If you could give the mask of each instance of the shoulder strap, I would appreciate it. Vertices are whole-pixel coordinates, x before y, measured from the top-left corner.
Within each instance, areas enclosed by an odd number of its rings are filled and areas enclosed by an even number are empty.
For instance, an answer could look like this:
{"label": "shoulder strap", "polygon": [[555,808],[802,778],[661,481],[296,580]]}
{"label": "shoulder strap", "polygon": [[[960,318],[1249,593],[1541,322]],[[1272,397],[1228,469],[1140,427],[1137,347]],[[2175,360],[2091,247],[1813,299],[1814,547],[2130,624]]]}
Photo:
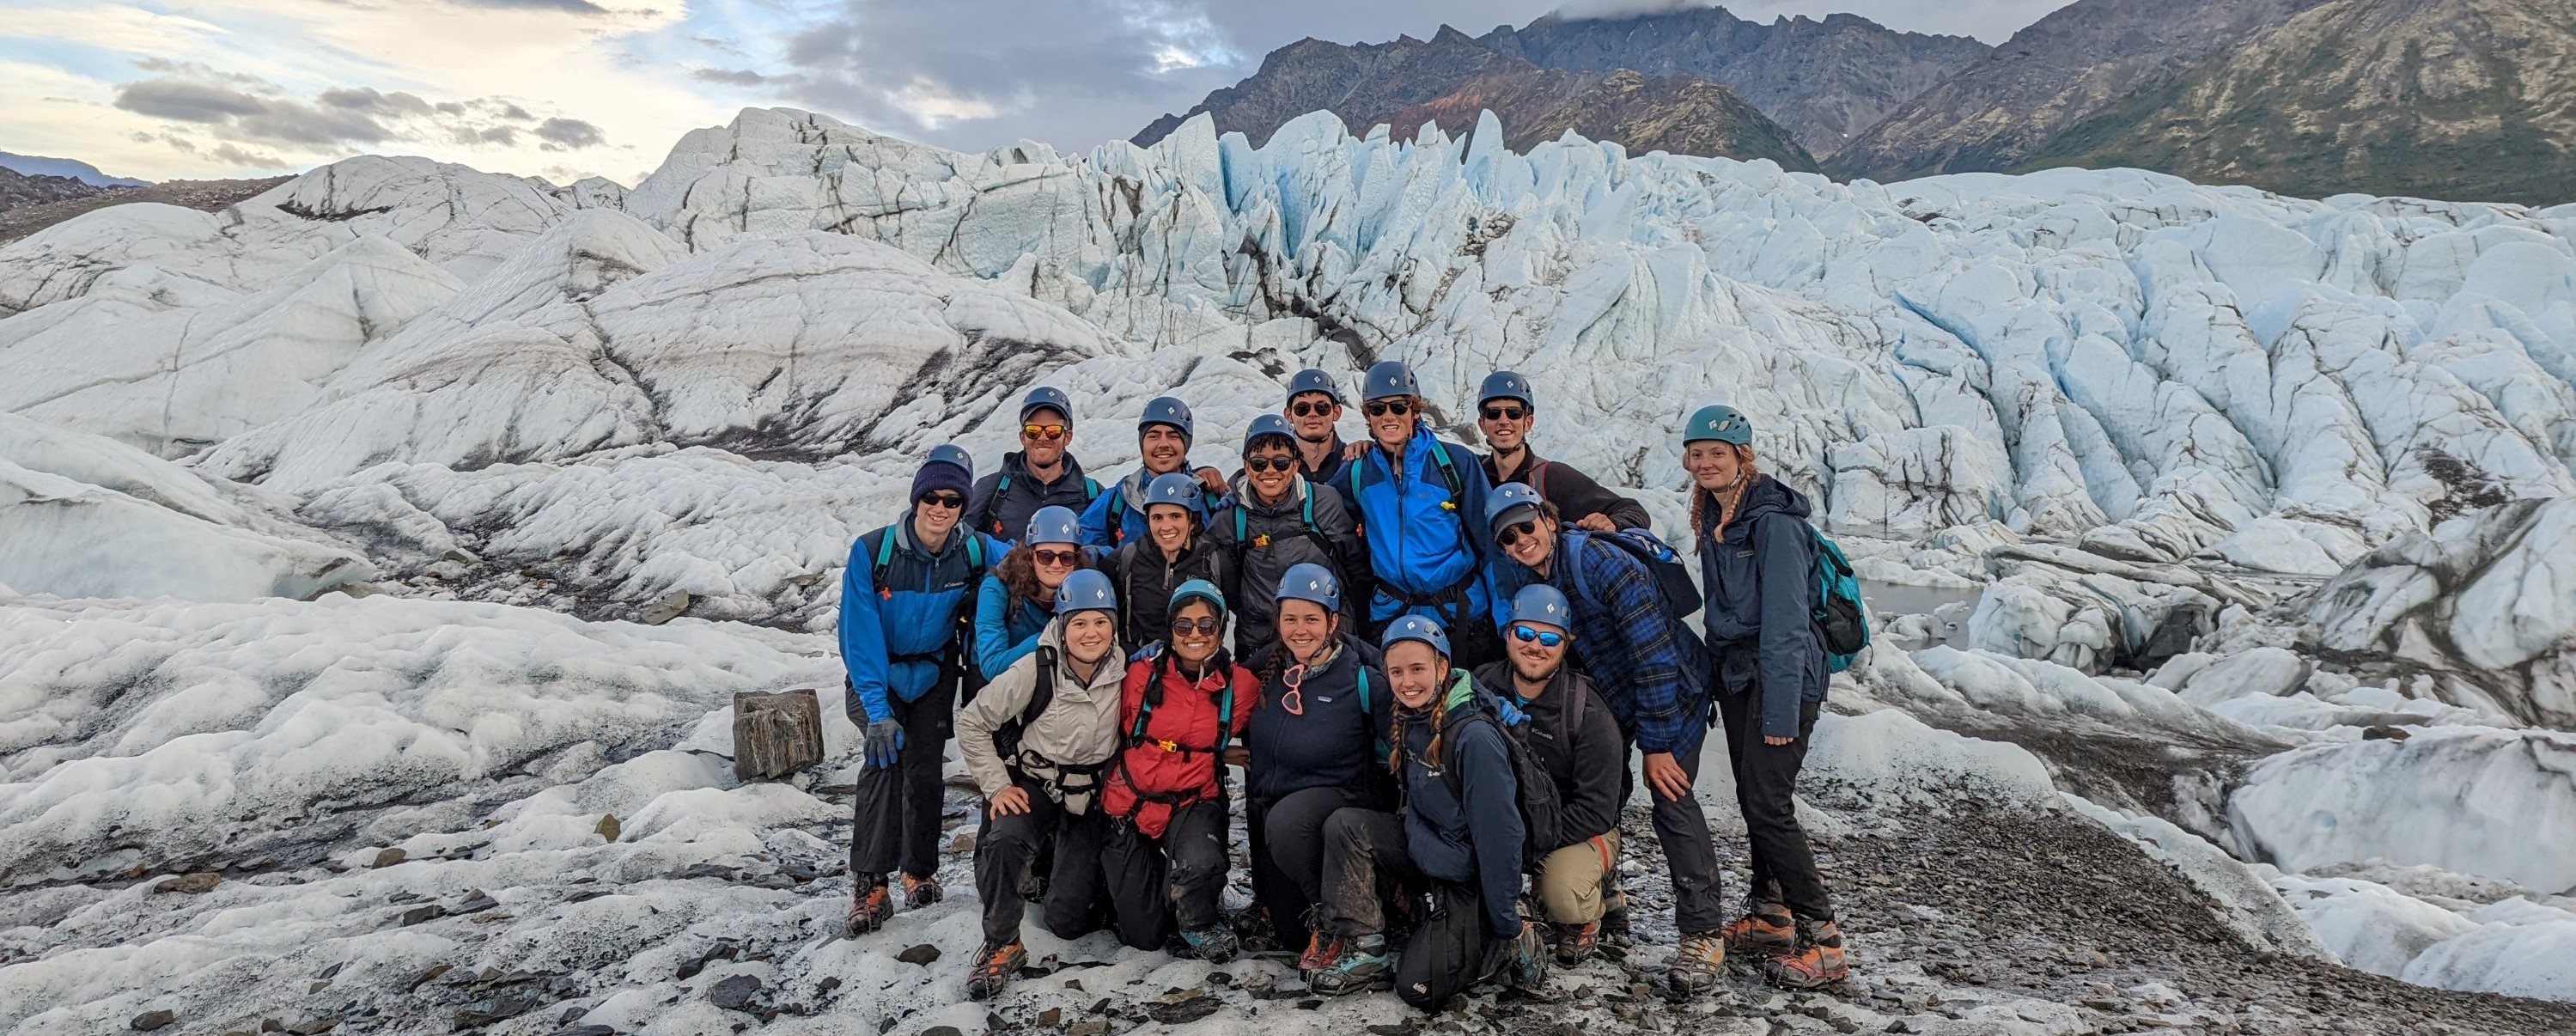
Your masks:
{"label": "shoulder strap", "polygon": [[1058,661],[1056,653],[1052,647],[1041,646],[1036,653],[1038,662],[1035,686],[1030,700],[1020,714],[1019,722],[1022,729],[1035,723],[1051,705],[1055,690],[1054,683]]}
{"label": "shoulder strap", "polygon": [[1463,492],[1463,481],[1456,471],[1452,460],[1449,455],[1449,444],[1434,438],[1432,452],[1436,463],[1453,498]]}
{"label": "shoulder strap", "polygon": [[994,497],[997,501],[1008,494],[1012,481],[1012,475],[1006,471],[1001,474],[994,493]]}
{"label": "shoulder strap", "polygon": [[967,535],[966,550],[970,571],[975,578],[980,579],[987,566],[987,560],[984,553],[982,536],[970,530],[960,530]]}
{"label": "shoulder strap", "polygon": [[1102,487],[1095,479],[1085,476],[1083,482],[1085,489],[1085,504],[1095,501],[1102,491]]}
{"label": "shoulder strap", "polygon": [[1357,678],[1357,695],[1364,714],[1371,711],[1371,699],[1370,686],[1365,665],[1355,658],[1355,667]]}
{"label": "shoulder strap", "polygon": [[1563,532],[1564,548],[1557,560],[1559,564],[1565,565],[1569,580],[1577,595],[1588,607],[1599,608],[1600,602],[1591,594],[1586,573],[1587,567],[1582,556],[1590,537],[1585,533],[1569,529]]}
{"label": "shoulder strap", "polygon": [[1237,679],[1230,673],[1219,705],[1218,718],[1218,730],[1214,749],[1219,758],[1216,764],[1220,768],[1224,765],[1222,756],[1230,744],[1235,696],[1237,692]]}
{"label": "shoulder strap", "polygon": [[878,540],[872,572],[873,583],[880,592],[887,592],[891,589],[885,584],[893,556],[896,538],[894,528],[889,526],[877,531]]}

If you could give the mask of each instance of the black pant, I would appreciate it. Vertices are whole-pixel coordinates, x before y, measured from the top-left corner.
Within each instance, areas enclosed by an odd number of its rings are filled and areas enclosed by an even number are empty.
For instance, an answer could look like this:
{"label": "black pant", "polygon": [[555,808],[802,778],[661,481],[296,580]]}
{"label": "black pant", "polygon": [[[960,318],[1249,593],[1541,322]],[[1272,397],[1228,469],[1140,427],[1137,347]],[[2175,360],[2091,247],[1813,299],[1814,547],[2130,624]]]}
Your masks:
{"label": "black pant", "polygon": [[1394,979],[1397,995],[1408,1004],[1426,1012],[1437,1012],[1449,999],[1491,974],[1497,961],[1491,950],[1496,936],[1486,919],[1479,895],[1474,886],[1433,879],[1421,872],[1408,853],[1403,819],[1395,814],[1353,807],[1336,812],[1325,826],[1325,928],[1344,937],[1384,933],[1386,925],[1384,902],[1407,889],[1428,891],[1432,909],[1396,952]]}
{"label": "black pant", "polygon": [[1756,890],[1775,883],[1794,915],[1811,920],[1833,920],[1834,913],[1806,837],[1795,814],[1794,791],[1821,704],[1809,701],[1801,706],[1798,737],[1789,744],[1776,746],[1763,743],[1758,689],[1751,693],[1718,695],[1739,802],[1748,831],[1752,882]]}
{"label": "black pant", "polygon": [[1107,824],[1096,808],[1084,814],[1069,814],[1036,783],[1024,780],[1017,783],[1028,795],[1029,812],[995,819],[987,808],[978,836],[974,862],[977,890],[983,905],[982,926],[987,943],[997,945],[1018,941],[1026,904],[1020,892],[1020,879],[1041,844],[1054,845],[1054,861],[1043,913],[1046,929],[1061,938],[1074,939],[1098,927],[1102,903],[1101,857]]}
{"label": "black pant", "polygon": [[1252,800],[1248,830],[1253,858],[1255,897],[1268,912],[1279,946],[1302,951],[1309,938],[1308,916],[1323,904],[1324,823],[1339,809],[1373,806],[1372,795],[1343,786],[1302,789],[1274,800]]}
{"label": "black pant", "polygon": [[903,728],[906,741],[893,768],[864,767],[856,780],[850,870],[860,883],[882,881],[898,869],[916,878],[928,879],[936,873],[942,812],[942,767],[945,744],[951,738],[956,688],[954,680],[945,679],[916,702],[889,701],[893,717]]}
{"label": "black pant", "polygon": [[1100,862],[1120,941],[1133,949],[1160,950],[1175,928],[1191,932],[1216,927],[1221,919],[1221,898],[1228,872],[1227,837],[1229,818],[1224,799],[1210,799],[1175,809],[1161,838],[1150,837],[1130,822],[1113,822]]}
{"label": "black pant", "polygon": [[[1726,923],[1721,884],[1722,873],[1705,813],[1695,793],[1670,801],[1649,785],[1652,824],[1668,866],[1674,891],[1676,927],[1683,935],[1715,933]],[[1641,779],[1642,757],[1636,754],[1633,735],[1623,727],[1623,758],[1634,761],[1623,768],[1620,801],[1625,802]],[[1674,751],[1674,759],[1696,788],[1706,738],[1686,751]]]}

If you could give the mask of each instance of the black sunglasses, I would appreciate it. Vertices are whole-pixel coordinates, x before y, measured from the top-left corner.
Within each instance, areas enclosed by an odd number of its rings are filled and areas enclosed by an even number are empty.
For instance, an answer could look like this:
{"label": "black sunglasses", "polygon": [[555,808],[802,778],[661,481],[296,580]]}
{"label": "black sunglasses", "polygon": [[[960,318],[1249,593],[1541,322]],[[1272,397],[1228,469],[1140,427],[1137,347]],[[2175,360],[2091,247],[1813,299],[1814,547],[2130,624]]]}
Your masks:
{"label": "black sunglasses", "polygon": [[1488,405],[1482,409],[1482,416],[1488,420],[1503,420],[1516,421],[1527,415],[1530,411],[1524,408],[1516,406]]}
{"label": "black sunglasses", "polygon": [[1286,472],[1294,469],[1299,463],[1298,458],[1292,456],[1249,458],[1245,460],[1246,471],[1258,472],[1269,471]]}
{"label": "black sunglasses", "polygon": [[1369,401],[1364,407],[1364,413],[1371,418],[1392,414],[1400,416],[1410,414],[1412,410],[1412,403],[1404,400]]}
{"label": "black sunglasses", "polygon": [[936,492],[925,494],[918,498],[917,502],[944,509],[962,509],[966,503],[964,496],[951,492]]}
{"label": "black sunglasses", "polygon": [[1538,519],[1534,518],[1506,526],[1496,533],[1497,545],[1507,549],[1513,547],[1522,537],[1535,536],[1538,532]]}
{"label": "black sunglasses", "polygon": [[1308,401],[1291,404],[1287,409],[1288,415],[1299,417],[1328,416],[1340,405],[1329,401],[1321,402]]}
{"label": "black sunglasses", "polygon": [[1181,636],[1196,632],[1202,634],[1213,635],[1221,630],[1223,623],[1222,618],[1210,617],[1194,620],[1183,618],[1175,618],[1171,620],[1171,629],[1175,636]]}

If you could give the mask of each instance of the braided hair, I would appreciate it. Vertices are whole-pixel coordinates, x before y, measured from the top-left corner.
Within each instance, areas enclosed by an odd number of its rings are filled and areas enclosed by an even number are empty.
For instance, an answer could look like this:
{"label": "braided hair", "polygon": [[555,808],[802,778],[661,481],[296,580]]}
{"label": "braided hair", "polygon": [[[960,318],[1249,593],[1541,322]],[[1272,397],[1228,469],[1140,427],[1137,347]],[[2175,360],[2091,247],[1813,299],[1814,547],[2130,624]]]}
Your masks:
{"label": "braided hair", "polygon": [[[1435,765],[1440,756],[1442,740],[1445,734],[1445,719],[1450,695],[1445,685],[1436,685],[1431,710],[1432,735],[1423,757],[1428,765]],[[1392,717],[1390,739],[1393,750],[1388,753],[1390,773],[1400,778],[1406,753],[1405,722],[1405,710],[1399,706]],[[1457,671],[1453,667],[1447,675],[1453,681]]]}

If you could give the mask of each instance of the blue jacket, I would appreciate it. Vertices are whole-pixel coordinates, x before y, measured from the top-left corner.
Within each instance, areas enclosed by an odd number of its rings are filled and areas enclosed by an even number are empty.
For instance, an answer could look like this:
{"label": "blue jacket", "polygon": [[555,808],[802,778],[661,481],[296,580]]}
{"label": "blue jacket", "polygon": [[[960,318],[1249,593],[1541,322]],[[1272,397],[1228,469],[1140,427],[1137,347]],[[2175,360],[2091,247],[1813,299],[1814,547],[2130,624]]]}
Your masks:
{"label": "blue jacket", "polygon": [[[1373,793],[1385,768],[1379,747],[1388,740],[1393,698],[1376,649],[1345,632],[1335,658],[1322,669],[1304,677],[1298,687],[1300,712],[1293,715],[1281,704],[1289,689],[1280,675],[1289,665],[1266,655],[1245,661],[1264,677],[1261,696],[1250,718],[1245,741],[1250,753],[1246,790],[1248,797],[1267,802],[1313,787],[1340,787]],[[1363,673],[1369,685],[1365,705],[1358,687]]]}
{"label": "blue jacket", "polygon": [[[1378,585],[1370,607],[1370,620],[1381,624],[1406,613],[1421,614],[1454,629],[1463,617],[1490,615],[1493,598],[1483,573],[1489,538],[1482,534],[1485,499],[1490,488],[1478,458],[1464,447],[1435,439],[1427,422],[1420,422],[1405,448],[1403,477],[1394,475],[1382,450],[1374,448],[1336,481],[1347,494],[1355,482],[1361,532]],[[1455,592],[1463,592],[1465,612],[1432,603]],[[1442,450],[1449,460],[1446,475],[1432,452]]]}
{"label": "blue jacket", "polygon": [[1027,470],[1023,452],[1006,453],[1001,470],[985,475],[975,483],[965,520],[966,526],[986,533],[1007,546],[1016,544],[1034,513],[1045,506],[1063,506],[1081,513],[1102,494],[1102,487],[1084,475],[1079,463],[1068,454],[1063,460],[1063,472],[1053,484],[1042,481]]}
{"label": "blue jacket", "polygon": [[[862,725],[892,718],[891,701],[918,701],[938,684],[943,663],[959,650],[959,622],[982,575],[969,555],[980,551],[983,567],[998,563],[1000,545],[981,534],[959,527],[942,551],[934,555],[914,543],[909,518],[859,537],[854,543],[845,566],[838,626],[839,645],[853,694],[847,706],[853,721]],[[881,543],[890,535],[895,539],[883,588],[877,584],[873,571]]]}
{"label": "blue jacket", "polygon": [[1724,529],[1722,538],[1711,538],[1718,510],[1714,499],[1704,504],[1702,524],[1694,536],[1701,559],[1712,686],[1730,695],[1759,691],[1762,734],[1773,737],[1797,737],[1802,704],[1825,699],[1830,671],[1812,621],[1817,592],[1814,534],[1806,519],[1813,512],[1806,498],[1766,474],[1745,489],[1735,520]]}
{"label": "blue jacket", "polygon": [[[1518,898],[1522,890],[1522,862],[1525,831],[1519,811],[1517,778],[1499,722],[1464,722],[1473,715],[1494,716],[1489,694],[1464,670],[1452,670],[1439,758],[1430,757],[1433,733],[1429,710],[1401,714],[1407,848],[1414,863],[1430,878],[1476,886],[1492,932],[1505,935],[1519,930]],[[1452,778],[1439,768],[1444,759],[1459,768],[1455,779],[1464,796],[1452,792]]]}
{"label": "blue jacket", "polygon": [[1050,611],[1036,601],[1023,601],[1015,608],[1009,604],[1009,590],[997,572],[985,577],[978,592],[975,611],[973,657],[978,669],[987,681],[998,676],[1020,658],[1032,652],[1051,617]]}
{"label": "blue jacket", "polygon": [[[1575,639],[1571,647],[1578,667],[1591,676],[1621,728],[1646,753],[1694,751],[1708,728],[1707,661],[1700,656],[1686,628],[1664,607],[1662,592],[1654,576],[1637,557],[1579,531],[1561,533],[1547,582],[1572,603]],[[1497,600],[1508,601],[1537,577],[1532,570],[1496,551],[1491,580]],[[1497,631],[1508,627],[1504,609],[1495,609]],[[1574,580],[1575,565],[1583,566],[1583,580]]]}
{"label": "blue jacket", "polygon": [[[1149,532],[1143,501],[1146,484],[1154,477],[1141,467],[1104,489],[1081,514],[1081,531],[1084,546],[1096,548],[1100,557],[1129,541],[1146,539]],[[1224,494],[1207,492],[1201,489],[1211,515],[1224,501]]]}

